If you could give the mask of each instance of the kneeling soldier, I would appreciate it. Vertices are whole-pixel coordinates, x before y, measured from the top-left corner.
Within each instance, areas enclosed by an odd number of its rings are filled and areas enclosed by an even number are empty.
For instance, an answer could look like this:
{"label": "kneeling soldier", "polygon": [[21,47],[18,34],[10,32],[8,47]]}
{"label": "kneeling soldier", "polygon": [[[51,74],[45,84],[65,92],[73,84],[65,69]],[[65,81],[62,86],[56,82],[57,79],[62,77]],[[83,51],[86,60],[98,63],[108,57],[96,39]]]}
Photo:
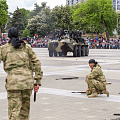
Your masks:
{"label": "kneeling soldier", "polygon": [[88,90],[86,92],[89,98],[90,97],[98,97],[98,94],[106,94],[109,98],[109,93],[106,89],[106,79],[101,69],[101,67],[94,59],[90,59],[92,60],[89,60],[89,65],[91,69],[91,73],[86,76],[86,82],[88,86]]}

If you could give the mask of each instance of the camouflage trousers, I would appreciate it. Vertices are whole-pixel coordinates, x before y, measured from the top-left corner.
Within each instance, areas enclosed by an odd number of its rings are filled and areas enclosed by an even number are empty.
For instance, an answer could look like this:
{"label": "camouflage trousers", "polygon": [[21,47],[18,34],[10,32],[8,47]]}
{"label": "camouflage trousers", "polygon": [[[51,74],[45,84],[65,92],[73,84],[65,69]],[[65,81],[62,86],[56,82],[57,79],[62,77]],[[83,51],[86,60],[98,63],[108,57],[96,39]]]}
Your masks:
{"label": "camouflage trousers", "polygon": [[30,103],[30,98],[32,91],[33,90],[10,90],[12,91],[7,91],[8,103],[8,110],[9,120],[29,120]]}
{"label": "camouflage trousers", "polygon": [[91,94],[93,89],[95,89],[98,94],[102,92],[101,91],[107,90],[106,89],[106,84],[105,84],[94,79],[87,79],[89,78],[86,79],[89,90],[88,92],[87,90],[87,94],[90,95]]}

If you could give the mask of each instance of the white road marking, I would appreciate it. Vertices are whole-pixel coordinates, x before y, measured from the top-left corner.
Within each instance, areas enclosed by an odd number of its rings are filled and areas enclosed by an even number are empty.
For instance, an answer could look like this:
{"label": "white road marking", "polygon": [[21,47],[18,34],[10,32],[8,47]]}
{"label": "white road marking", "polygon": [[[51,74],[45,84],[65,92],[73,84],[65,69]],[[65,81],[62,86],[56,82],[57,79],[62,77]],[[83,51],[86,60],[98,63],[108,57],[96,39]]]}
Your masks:
{"label": "white road marking", "polygon": [[[59,71],[55,72],[57,71],[49,72],[44,72],[43,74],[44,76],[53,75],[59,75],[65,73],[71,73],[72,71],[72,73],[77,71],[81,72],[79,71],[87,70],[89,67],[88,65],[76,65],[72,66],[64,66],[64,72],[63,69],[62,70],[61,66],[42,66],[42,68],[45,68],[43,69],[47,68],[51,67],[49,68],[53,67],[51,68],[55,68],[59,69],[60,67],[61,71]],[[116,64],[120,64],[120,62],[115,62],[113,63],[102,63],[99,65],[107,65]],[[0,69],[0,73],[3,73],[1,74],[5,73],[6,75],[6,72],[2,69],[1,71]],[[114,72],[119,71],[120,71],[120,70],[114,70],[110,69],[112,70],[108,70]],[[106,70],[102,69],[105,71],[109,71],[105,69]],[[84,67],[88,67],[88,68],[84,68]]]}
{"label": "white road marking", "polygon": [[88,98],[86,94],[76,93],[70,93],[74,91],[61,89],[48,88],[40,87],[38,94],[42,93],[56,95],[64,96],[73,97],[79,98],[92,99],[105,101],[116,102],[120,102],[120,96],[116,95],[110,95],[108,98],[105,94],[103,95],[99,95],[98,97],[94,98]]}
{"label": "white road marking", "polygon": [[7,119],[8,120],[8,117],[3,117],[3,119]]}
{"label": "white road marking", "polygon": [[[98,97],[94,98],[88,98],[86,94],[76,93],[70,93],[73,91],[69,90],[59,89],[50,88],[40,87],[39,92],[36,94],[41,94],[42,93],[56,95],[70,97],[80,98],[89,99],[87,100],[92,99],[105,101],[116,102],[120,102],[120,96],[116,95],[110,95],[110,97],[108,97],[105,95],[99,95]],[[0,94],[0,100],[7,99],[7,92],[3,92],[1,93]],[[34,95],[34,92],[33,93]]]}

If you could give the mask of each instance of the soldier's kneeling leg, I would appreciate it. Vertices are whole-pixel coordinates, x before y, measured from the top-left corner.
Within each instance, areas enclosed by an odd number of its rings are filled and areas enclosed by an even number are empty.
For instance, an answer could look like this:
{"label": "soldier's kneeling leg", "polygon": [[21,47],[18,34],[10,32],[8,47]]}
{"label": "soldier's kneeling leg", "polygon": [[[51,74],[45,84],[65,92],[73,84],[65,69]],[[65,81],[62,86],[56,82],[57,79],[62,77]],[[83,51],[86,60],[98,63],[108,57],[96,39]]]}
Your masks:
{"label": "soldier's kneeling leg", "polygon": [[93,81],[87,78],[86,80],[89,90],[92,90],[92,88],[95,88],[94,83],[92,82]]}
{"label": "soldier's kneeling leg", "polygon": [[86,81],[88,85],[88,89],[90,89],[86,91],[87,96],[88,95],[91,95],[92,93],[92,89],[96,89],[91,79],[88,79],[86,76]]}
{"label": "soldier's kneeling leg", "polygon": [[96,80],[92,80],[93,85],[94,85],[97,90],[98,91],[102,91],[106,89],[106,86],[102,83]]}

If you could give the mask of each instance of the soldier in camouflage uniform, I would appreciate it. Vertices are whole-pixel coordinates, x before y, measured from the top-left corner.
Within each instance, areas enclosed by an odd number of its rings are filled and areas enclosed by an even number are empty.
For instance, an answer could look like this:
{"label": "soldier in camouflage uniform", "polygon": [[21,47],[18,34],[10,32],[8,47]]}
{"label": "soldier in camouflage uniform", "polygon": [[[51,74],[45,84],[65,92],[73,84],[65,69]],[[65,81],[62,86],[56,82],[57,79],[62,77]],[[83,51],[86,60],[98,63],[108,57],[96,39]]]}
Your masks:
{"label": "soldier in camouflage uniform", "polygon": [[[35,92],[38,92],[39,86],[41,86],[41,81],[42,77],[41,70],[41,64],[35,53],[30,46],[30,45],[24,43],[24,41],[20,41],[18,38],[18,33],[17,29],[13,27],[13,28],[10,29],[8,33],[8,36],[10,39],[8,43],[0,47],[0,62],[3,61],[4,67],[5,72],[7,73],[6,82],[6,86],[8,101],[8,110],[9,120],[29,120],[30,102],[30,98],[32,91],[33,87]],[[38,85],[36,86],[34,86],[33,73],[32,72],[30,65],[32,63],[34,67],[35,76],[34,79],[37,81],[34,83]]]}
{"label": "soldier in camouflage uniform", "polygon": [[89,60],[89,65],[91,68],[91,73],[86,76],[86,81],[88,86],[88,90],[86,92],[89,98],[90,97],[98,97],[98,94],[107,94],[108,98],[109,97],[109,93],[106,89],[106,79],[101,69],[101,67],[94,59],[90,59],[92,60]]}

